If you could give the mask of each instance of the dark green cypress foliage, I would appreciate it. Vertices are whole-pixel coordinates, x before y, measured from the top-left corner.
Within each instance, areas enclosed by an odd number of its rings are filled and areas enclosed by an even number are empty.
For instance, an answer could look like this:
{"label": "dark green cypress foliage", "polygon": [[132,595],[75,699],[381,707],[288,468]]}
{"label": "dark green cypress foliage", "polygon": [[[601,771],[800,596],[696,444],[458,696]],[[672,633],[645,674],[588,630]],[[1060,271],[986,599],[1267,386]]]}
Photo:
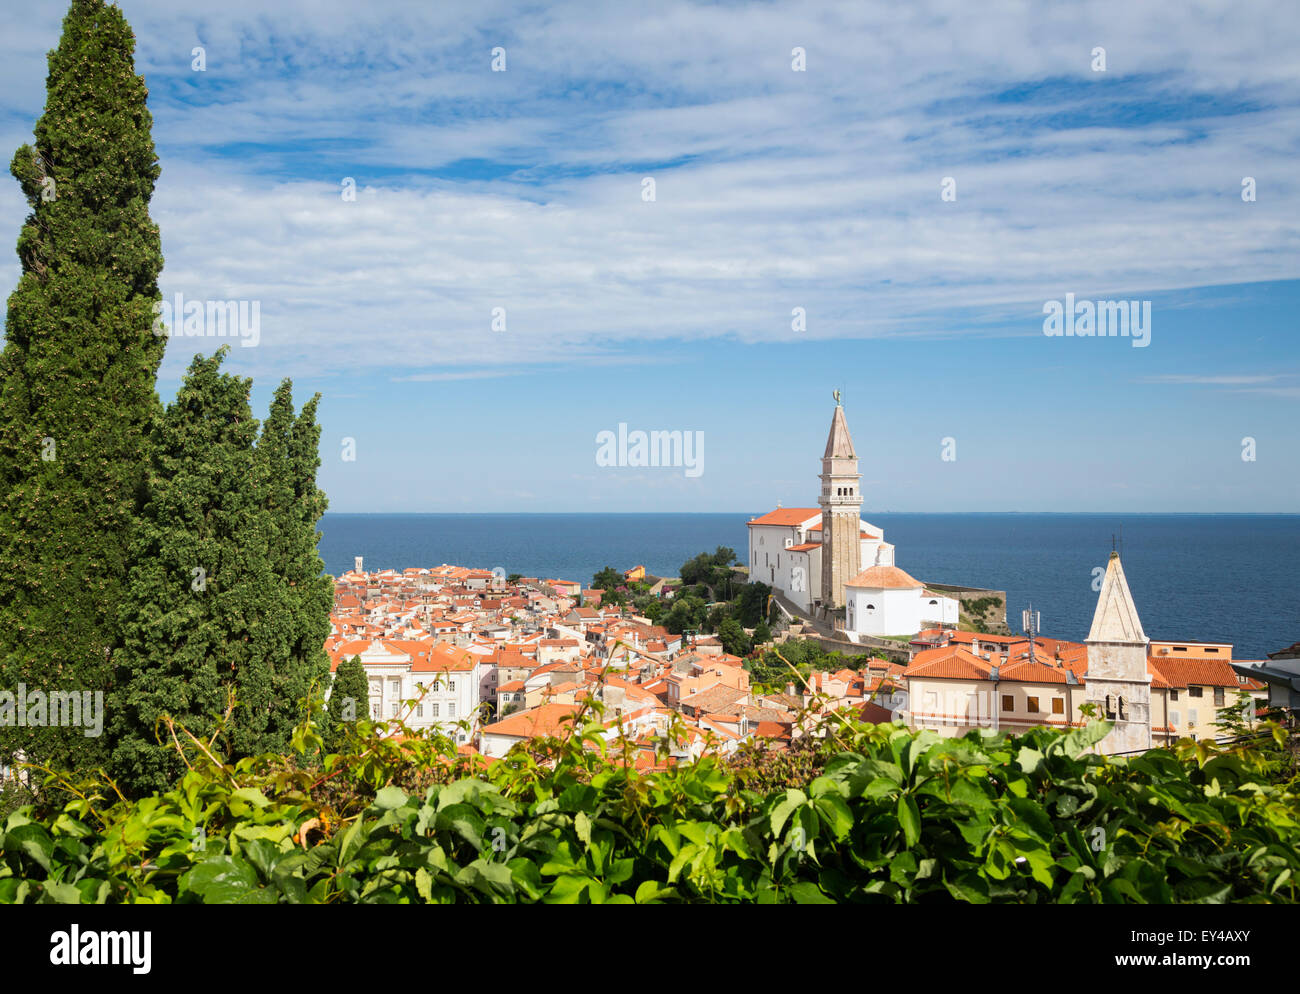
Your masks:
{"label": "dark green cypress foliage", "polygon": [[348,729],[354,726],[356,722],[370,719],[368,679],[358,655],[340,662],[334,676],[328,704],[328,726],[324,738],[328,750],[339,750],[345,741]]}
{"label": "dark green cypress foliage", "polygon": [[174,402],[169,405],[154,434],[147,502],[144,506],[122,618],[123,644],[116,656],[117,678],[110,711],[114,774],[127,789],[138,791],[167,786],[184,769],[166,733],[158,743],[157,721],[166,714],[203,739],[211,735],[233,689],[238,703],[216,746],[228,758],[286,749],[292,720],[285,720],[276,678],[289,661],[292,642],[292,603],[287,585],[271,566],[274,527],[258,483],[257,429],[249,404],[250,380],[219,372],[226,348],[210,358],[195,357]]}
{"label": "dark green cypress foliage", "polygon": [[167,786],[184,768],[166,734],[158,742],[158,721],[166,714],[203,739],[212,734],[233,690],[237,704],[216,745],[227,758],[288,751],[293,728],[303,717],[302,701],[326,691],[330,663],[323,646],[328,633],[333,588],[318,554],[316,525],[326,501],[315,483],[319,429],[315,423],[316,397],[295,418],[289,381],[280,385],[260,432],[249,405],[250,380],[219,372],[227,347],[210,358],[196,357],[174,402],[167,409],[153,435],[151,471],[123,622],[124,640],[113,701],[114,771],[124,788],[137,792]]}
{"label": "dark green cypress foliage", "polygon": [[327,503],[316,482],[320,430],[314,419],[320,395],[314,396],[294,418],[291,382],[285,379],[275,393],[268,418],[263,425],[257,451],[258,483],[268,516],[270,532],[270,567],[286,586],[290,608],[290,632],[287,657],[276,661],[275,692],[280,704],[274,712],[276,734],[287,737],[303,714],[298,704],[310,695],[323,695],[329,680],[329,660],[324,648],[333,596],[332,583],[316,550],[319,537],[316,527]]}
{"label": "dark green cypress foliage", "polygon": [[[19,148],[10,165],[32,209],[18,238],[21,277],[7,304],[5,349],[0,356],[0,687],[105,691],[111,675],[111,654],[145,460],[145,431],[160,408],[154,385],[166,341],[152,332],[162,259],[159,234],[147,211],[159,170],[152,140],[145,82],[133,69],[134,37],[120,10],[96,0],[73,0],[58,48],[49,54],[46,107],[34,130],[36,145]],[[69,769],[94,767],[106,759],[107,742],[71,728],[0,728],[0,758],[20,749],[29,759]]]}

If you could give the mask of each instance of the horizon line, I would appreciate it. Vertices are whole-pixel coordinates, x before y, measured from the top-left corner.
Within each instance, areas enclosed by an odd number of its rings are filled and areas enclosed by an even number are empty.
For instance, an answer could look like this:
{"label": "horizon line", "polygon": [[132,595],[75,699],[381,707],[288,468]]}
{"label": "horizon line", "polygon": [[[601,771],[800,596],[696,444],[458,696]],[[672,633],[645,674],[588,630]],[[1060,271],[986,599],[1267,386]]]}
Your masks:
{"label": "horizon line", "polygon": [[[752,512],[736,511],[616,511],[594,510],[554,511],[338,511],[326,510],[323,515],[385,516],[558,516],[625,515],[629,516],[696,515],[743,516]],[[1107,516],[1120,515],[1143,516],[1167,515],[1202,516],[1265,516],[1300,517],[1300,511],[1136,511],[1114,510],[1100,511],[988,510],[913,511],[911,510],[869,510],[862,513],[893,514],[964,515],[973,514],[1002,515],[1046,515]]]}

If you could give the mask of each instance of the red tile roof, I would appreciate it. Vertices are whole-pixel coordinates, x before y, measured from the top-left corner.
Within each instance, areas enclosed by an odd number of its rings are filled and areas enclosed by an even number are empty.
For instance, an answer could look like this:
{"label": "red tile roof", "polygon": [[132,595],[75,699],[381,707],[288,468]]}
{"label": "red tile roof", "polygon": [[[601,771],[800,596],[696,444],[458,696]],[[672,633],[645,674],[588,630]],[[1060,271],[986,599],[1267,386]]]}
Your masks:
{"label": "red tile roof", "polygon": [[1148,657],[1148,670],[1163,677],[1171,688],[1182,688],[1192,685],[1234,687],[1239,686],[1236,673],[1226,660],[1200,659],[1194,658]]}
{"label": "red tile roof", "polygon": [[822,511],[818,508],[778,508],[747,523],[751,526],[760,525],[796,526],[804,523],[814,517],[819,517]]}
{"label": "red tile roof", "polygon": [[924,586],[900,568],[892,566],[874,566],[863,570],[851,579],[845,582],[845,586],[890,589],[906,589],[919,588]]}
{"label": "red tile roof", "polygon": [[481,730],[483,734],[492,734],[522,738],[557,735],[573,726],[569,720],[578,710],[577,705],[548,703],[526,711],[514,713],[497,722],[484,726]]}

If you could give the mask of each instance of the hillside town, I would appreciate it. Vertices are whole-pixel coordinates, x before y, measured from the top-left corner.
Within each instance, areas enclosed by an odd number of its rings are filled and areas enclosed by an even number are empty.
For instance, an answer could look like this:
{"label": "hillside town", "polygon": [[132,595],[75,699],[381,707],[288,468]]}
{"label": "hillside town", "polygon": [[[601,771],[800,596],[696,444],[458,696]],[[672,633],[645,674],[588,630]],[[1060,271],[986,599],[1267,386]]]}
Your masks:
{"label": "hillside town", "polygon": [[[1117,551],[1110,554],[1088,639],[1078,642],[1043,636],[1030,615],[1022,635],[1007,631],[1004,598],[996,591],[920,582],[899,568],[881,529],[862,520],[857,458],[838,393],[823,461],[819,508],[780,508],[751,520],[747,581],[765,586],[776,631],[744,629],[754,649],[747,658],[727,652],[719,637],[688,628],[673,632],[605,591],[567,579],[527,577],[455,565],[366,572],[362,556],[336,582],[328,652],[334,672],[344,660],[359,659],[369,688],[366,711],[373,720],[400,721],[411,731],[435,729],[449,736],[461,751],[498,759],[522,742],[559,733],[578,719],[602,722],[604,739],[639,768],[695,759],[706,753],[725,755],[756,739],[782,749],[802,735],[822,733],[834,714],[960,736],[974,727],[1018,732],[1033,726],[1080,727],[1093,715],[1114,723],[1098,750],[1109,755],[1141,751],[1183,738],[1221,738],[1228,733],[1219,712],[1249,695],[1248,718],[1270,701],[1270,675],[1295,668],[1296,645],[1263,660],[1234,660],[1232,644],[1149,639],[1142,627]],[[754,660],[793,641],[812,640],[836,668],[794,667],[778,683],[753,681]],[[676,588],[638,565],[623,571],[623,581],[667,601]],[[991,625],[981,615],[989,603],[1002,607]],[[979,605],[981,617],[963,616],[969,605]]]}
{"label": "hillside town", "polygon": [[[1018,732],[1032,726],[1079,727],[1087,720],[1080,707],[1092,702],[1116,727],[1101,748],[1113,754],[1164,745],[1180,737],[1211,738],[1223,736],[1217,714],[1243,691],[1260,704],[1268,703],[1268,685],[1234,670],[1265,662],[1234,660],[1232,644],[1148,639],[1142,631],[1117,554],[1111,558],[1089,638],[1082,643],[1037,635],[993,635],[950,628],[923,629],[907,644],[904,663],[864,653],[839,670],[792,674],[785,687],[756,686],[745,658],[726,653],[716,636],[674,634],[624,606],[601,606],[603,592],[559,579],[519,577],[453,565],[367,572],[360,563],[337,579],[331,637],[326,646],[335,670],[345,659],[359,658],[369,683],[368,715],[375,720],[399,719],[412,731],[437,730],[453,738],[462,752],[498,759],[519,743],[562,733],[580,711],[604,724],[604,739],[643,768],[732,752],[747,741],[766,739],[777,749],[817,729],[832,710],[873,723],[892,722],[958,736],[975,727]],[[797,625],[776,638],[800,637]]]}

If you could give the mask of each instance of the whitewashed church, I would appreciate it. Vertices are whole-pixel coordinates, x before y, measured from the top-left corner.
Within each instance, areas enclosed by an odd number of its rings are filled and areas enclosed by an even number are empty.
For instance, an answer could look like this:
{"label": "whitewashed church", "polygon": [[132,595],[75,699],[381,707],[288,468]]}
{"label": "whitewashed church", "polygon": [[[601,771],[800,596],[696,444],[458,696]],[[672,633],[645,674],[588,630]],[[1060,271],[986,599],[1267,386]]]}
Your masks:
{"label": "whitewashed church", "polygon": [[858,463],[837,390],[836,405],[822,462],[820,507],[778,508],[749,522],[749,576],[774,588],[804,613],[828,620],[850,635],[912,635],[926,627],[956,627],[959,615],[958,599],[930,590],[895,565],[894,546],[884,541],[884,531],[859,517],[862,500]]}

